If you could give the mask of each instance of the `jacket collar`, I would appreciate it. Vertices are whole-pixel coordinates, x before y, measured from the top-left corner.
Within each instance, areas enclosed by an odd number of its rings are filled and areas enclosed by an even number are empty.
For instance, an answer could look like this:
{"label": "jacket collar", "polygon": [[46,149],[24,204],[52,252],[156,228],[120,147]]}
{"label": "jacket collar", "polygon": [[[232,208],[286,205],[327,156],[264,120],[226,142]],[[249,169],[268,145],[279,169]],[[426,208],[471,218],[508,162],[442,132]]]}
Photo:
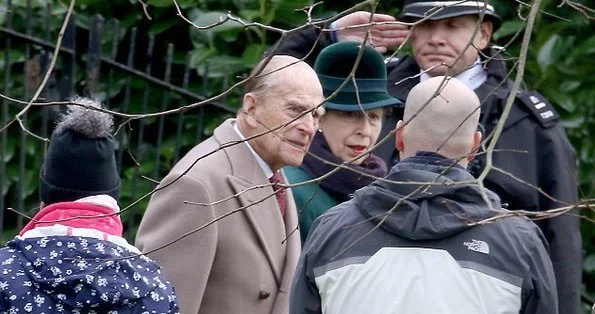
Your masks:
{"label": "jacket collar", "polygon": [[[273,176],[273,172],[269,166],[252,147],[248,141],[244,141],[244,143],[247,147],[254,157],[267,178],[271,178]],[[242,140],[246,140],[244,136],[240,130],[237,123],[233,123],[232,122],[234,129],[239,136]]]}
{"label": "jacket collar", "polygon": [[98,205],[80,201],[82,202],[65,202],[57,203],[47,206],[40,210],[26,226],[20,232],[21,235],[32,229],[43,226],[62,225],[74,228],[83,228],[94,229],[112,235],[122,237],[123,226],[119,216],[113,209],[102,205]]}
{"label": "jacket collar", "polygon": [[268,179],[251,152],[248,146],[244,144],[242,139],[239,134],[235,131],[233,126],[236,122],[236,119],[228,119],[214,130],[214,137],[224,150],[227,158],[232,169],[232,174],[248,182],[268,182]]}

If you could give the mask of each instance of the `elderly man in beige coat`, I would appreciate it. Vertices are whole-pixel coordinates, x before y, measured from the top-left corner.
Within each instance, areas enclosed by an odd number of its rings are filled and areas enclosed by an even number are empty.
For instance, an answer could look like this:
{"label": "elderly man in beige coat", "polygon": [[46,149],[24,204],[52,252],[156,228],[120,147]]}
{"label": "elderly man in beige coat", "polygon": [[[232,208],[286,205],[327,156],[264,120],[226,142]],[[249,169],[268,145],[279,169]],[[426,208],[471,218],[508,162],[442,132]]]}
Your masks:
{"label": "elderly man in beige coat", "polygon": [[322,88],[315,73],[307,64],[289,56],[274,56],[259,74],[247,82],[242,106],[235,119],[229,119],[215,129],[213,136],[193,148],[171,171],[162,181],[151,199],[137,234],[136,245],[162,266],[166,277],[174,285],[182,313],[288,313],[289,289],[300,252],[297,212],[289,189],[274,190],[271,178],[281,178],[280,169],[285,165],[300,165],[318,126],[318,119],[323,109],[319,107],[323,100]]}

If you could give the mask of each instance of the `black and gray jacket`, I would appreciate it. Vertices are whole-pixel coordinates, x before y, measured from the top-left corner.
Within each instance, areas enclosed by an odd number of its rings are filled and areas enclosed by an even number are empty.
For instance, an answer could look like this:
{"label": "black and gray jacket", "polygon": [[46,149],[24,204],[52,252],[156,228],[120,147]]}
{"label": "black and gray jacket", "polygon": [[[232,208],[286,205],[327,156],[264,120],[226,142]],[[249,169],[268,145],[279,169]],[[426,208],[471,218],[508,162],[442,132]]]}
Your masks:
{"label": "black and gray jacket", "polygon": [[[353,199],[335,207],[316,220],[306,242],[299,262],[291,292],[290,313],[367,313],[558,313],[555,278],[543,235],[535,224],[523,217],[511,217],[494,220],[488,224],[471,225],[503,213],[498,196],[472,183],[473,177],[462,167],[435,153],[420,153],[395,165],[386,180],[410,183],[400,184],[378,181],[356,192]],[[481,192],[490,200],[491,208],[487,206]],[[437,182],[429,185],[422,182]]]}

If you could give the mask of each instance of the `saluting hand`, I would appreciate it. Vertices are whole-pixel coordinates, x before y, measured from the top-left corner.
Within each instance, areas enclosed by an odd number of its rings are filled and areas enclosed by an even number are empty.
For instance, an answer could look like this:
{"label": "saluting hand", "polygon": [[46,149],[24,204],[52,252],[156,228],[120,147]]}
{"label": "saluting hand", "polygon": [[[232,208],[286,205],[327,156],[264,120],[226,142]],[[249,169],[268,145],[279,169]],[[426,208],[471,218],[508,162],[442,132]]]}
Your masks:
{"label": "saluting hand", "polygon": [[364,11],[358,11],[345,16],[337,20],[335,24],[336,34],[338,41],[352,41],[363,42],[369,29],[370,35],[368,38],[367,44],[374,46],[376,50],[382,53],[386,52],[388,48],[397,47],[401,45],[406,39],[409,34],[409,26],[396,23],[396,19],[389,15],[375,13],[370,20],[371,13]]}

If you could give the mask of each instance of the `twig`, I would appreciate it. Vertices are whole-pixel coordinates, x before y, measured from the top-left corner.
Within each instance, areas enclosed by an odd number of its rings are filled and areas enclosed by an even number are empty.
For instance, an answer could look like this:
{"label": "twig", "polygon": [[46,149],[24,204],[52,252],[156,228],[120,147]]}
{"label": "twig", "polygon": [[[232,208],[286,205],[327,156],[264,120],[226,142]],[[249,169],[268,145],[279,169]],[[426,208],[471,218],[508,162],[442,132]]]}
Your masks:
{"label": "twig", "polygon": [[[488,173],[493,166],[493,150],[502,133],[506,121],[509,115],[524,75],[525,65],[528,49],[537,13],[542,0],[535,0],[528,17],[527,23],[521,44],[520,54],[518,59],[517,72],[516,76],[505,104],[503,112],[495,128],[493,139],[488,146],[486,158],[486,166],[478,178],[478,183],[483,189],[484,187],[483,180],[487,177]],[[488,206],[491,206],[485,193],[481,193]]]}
{"label": "twig", "polygon": [[590,15],[589,13],[595,14],[595,9],[592,9],[588,7],[587,6],[577,2],[569,0],[564,0],[558,5],[558,9],[564,5],[568,5],[568,6],[584,15],[587,19],[591,20],[595,20],[595,16]]}
{"label": "twig", "polygon": [[152,19],[148,11],[148,5],[142,0],[137,0],[141,5],[145,16],[148,20],[152,20]]}

